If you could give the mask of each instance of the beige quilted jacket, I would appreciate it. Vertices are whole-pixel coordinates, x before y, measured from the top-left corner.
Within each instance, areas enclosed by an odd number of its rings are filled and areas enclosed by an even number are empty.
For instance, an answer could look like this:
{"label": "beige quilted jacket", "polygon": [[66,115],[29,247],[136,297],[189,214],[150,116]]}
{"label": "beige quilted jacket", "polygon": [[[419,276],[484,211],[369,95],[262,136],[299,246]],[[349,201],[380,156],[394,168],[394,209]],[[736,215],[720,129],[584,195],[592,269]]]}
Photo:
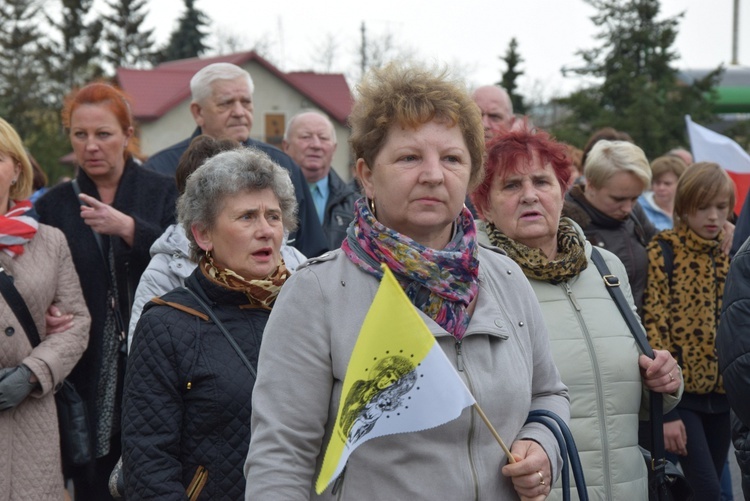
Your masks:
{"label": "beige quilted jacket", "polygon": [[[25,332],[4,299],[0,296],[0,368],[14,367],[22,363],[26,364],[39,379],[42,389],[34,392],[15,408],[0,413],[0,501],[15,500],[40,500],[63,499],[63,482],[61,470],[58,427],[53,392],[78,361],[87,346],[89,333],[90,319],[65,237],[58,229],[40,224],[38,233],[26,247],[23,254],[14,259],[0,251],[0,264],[12,278],[35,320],[42,342],[33,350]],[[48,307],[55,302],[61,310],[74,315],[74,326],[65,332],[46,336],[44,315]]]}

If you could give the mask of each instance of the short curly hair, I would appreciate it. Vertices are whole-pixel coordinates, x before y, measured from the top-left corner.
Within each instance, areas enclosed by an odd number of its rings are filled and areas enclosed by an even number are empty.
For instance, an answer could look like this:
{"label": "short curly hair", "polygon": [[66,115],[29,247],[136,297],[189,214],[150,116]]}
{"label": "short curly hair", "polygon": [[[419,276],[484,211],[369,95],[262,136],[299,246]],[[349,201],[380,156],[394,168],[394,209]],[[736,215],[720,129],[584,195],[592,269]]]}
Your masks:
{"label": "short curly hair", "polygon": [[210,158],[187,178],[185,190],[178,200],[177,205],[178,220],[183,227],[190,243],[190,258],[197,263],[205,252],[197,245],[192,230],[193,224],[206,231],[214,228],[218,215],[223,208],[223,202],[226,197],[245,192],[255,192],[271,189],[279,201],[284,229],[291,232],[297,228],[297,202],[293,186],[288,171],[277,164],[265,153],[253,148],[240,148],[234,150],[222,152]]}
{"label": "short curly hair", "polygon": [[484,132],[479,108],[473,101],[462,83],[451,78],[446,69],[434,70],[414,65],[392,63],[382,68],[371,70],[357,87],[358,94],[349,118],[351,133],[349,140],[357,159],[362,158],[370,168],[374,168],[374,161],[387,139],[389,130],[395,125],[411,128],[416,128],[433,120],[445,121],[452,126],[458,126],[466,143],[471,161],[470,190],[483,179]]}

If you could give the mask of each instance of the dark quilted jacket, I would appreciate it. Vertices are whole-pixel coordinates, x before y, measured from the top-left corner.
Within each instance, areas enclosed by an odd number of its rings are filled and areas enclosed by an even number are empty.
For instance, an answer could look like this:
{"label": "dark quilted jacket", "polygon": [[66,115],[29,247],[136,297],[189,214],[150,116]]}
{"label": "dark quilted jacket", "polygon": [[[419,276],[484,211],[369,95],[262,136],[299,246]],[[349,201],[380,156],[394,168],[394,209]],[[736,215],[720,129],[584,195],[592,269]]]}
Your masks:
{"label": "dark quilted jacket", "polygon": [[[150,302],[146,306],[135,332],[126,374],[123,410],[123,468],[127,499],[149,499],[170,500],[185,499],[185,492],[199,465],[208,469],[207,483],[198,499],[240,500],[244,498],[245,481],[242,470],[250,438],[251,399],[255,380],[215,324],[169,306],[161,306]],[[232,335],[255,368],[262,334],[270,312],[256,308],[249,308],[246,296],[211,283],[197,269],[186,281],[186,286],[205,295],[217,316]],[[166,301],[178,303],[203,311],[189,293],[177,289],[161,297]]]}
{"label": "dark quilted jacket", "polygon": [[716,339],[716,347],[725,388],[731,406],[734,413],[732,421],[732,435],[738,461],[742,472],[743,488],[745,499],[750,499],[750,400],[748,396],[750,392],[750,238],[740,248],[732,261],[725,286],[721,316]]}

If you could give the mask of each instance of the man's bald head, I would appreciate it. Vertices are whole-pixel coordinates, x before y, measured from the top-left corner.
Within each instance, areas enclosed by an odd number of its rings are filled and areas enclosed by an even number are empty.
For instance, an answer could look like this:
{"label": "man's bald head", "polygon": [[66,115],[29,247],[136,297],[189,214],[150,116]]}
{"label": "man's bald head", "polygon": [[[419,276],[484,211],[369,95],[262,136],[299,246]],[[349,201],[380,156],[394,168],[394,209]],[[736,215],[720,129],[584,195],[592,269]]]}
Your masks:
{"label": "man's bald head", "polygon": [[478,87],[473,93],[472,98],[479,107],[482,114],[482,121],[484,128],[486,141],[499,131],[504,129],[506,130],[510,128],[514,117],[511,99],[506,91],[500,87],[492,85]]}

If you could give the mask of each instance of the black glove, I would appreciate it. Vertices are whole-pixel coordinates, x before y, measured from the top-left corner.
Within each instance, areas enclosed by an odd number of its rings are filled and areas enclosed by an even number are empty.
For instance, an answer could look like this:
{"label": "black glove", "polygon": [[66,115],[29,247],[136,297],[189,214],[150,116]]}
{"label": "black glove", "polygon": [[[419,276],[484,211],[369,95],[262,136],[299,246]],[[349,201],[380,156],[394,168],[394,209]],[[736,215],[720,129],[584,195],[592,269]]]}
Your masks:
{"label": "black glove", "polygon": [[26,398],[38,384],[30,382],[31,370],[23,364],[16,367],[0,370],[0,411],[8,410],[16,406]]}

